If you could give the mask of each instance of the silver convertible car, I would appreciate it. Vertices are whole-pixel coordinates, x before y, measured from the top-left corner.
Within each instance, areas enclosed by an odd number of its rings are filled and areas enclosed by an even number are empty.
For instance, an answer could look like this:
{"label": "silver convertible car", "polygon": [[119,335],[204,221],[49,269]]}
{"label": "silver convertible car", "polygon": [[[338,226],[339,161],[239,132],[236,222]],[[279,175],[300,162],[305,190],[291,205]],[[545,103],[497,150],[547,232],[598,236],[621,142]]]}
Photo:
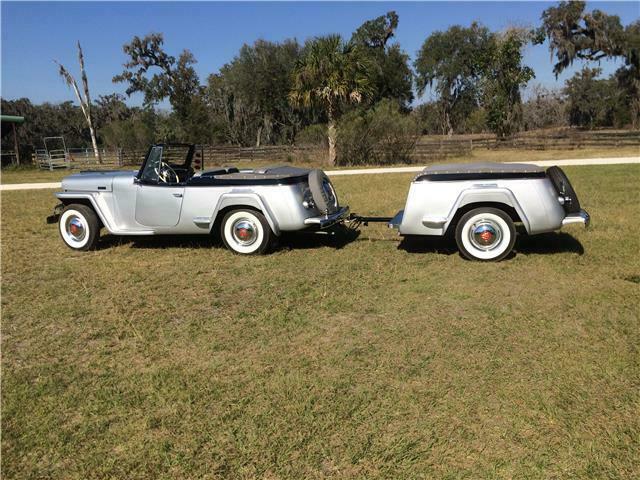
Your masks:
{"label": "silver convertible car", "polygon": [[51,223],[58,222],[60,235],[67,246],[76,250],[89,250],[96,245],[101,227],[106,229],[112,234],[123,235],[196,234],[219,233],[225,245],[238,254],[255,254],[265,252],[280,232],[313,229],[325,229],[348,217],[349,207],[339,205],[335,191],[328,177],[320,170],[312,170],[285,166],[246,170],[230,167],[201,172],[194,171],[194,158],[197,154],[193,145],[155,145],[150,148],[139,171],[87,171],[65,177],[62,182],[62,190],[54,195],[61,201],[47,221]]}

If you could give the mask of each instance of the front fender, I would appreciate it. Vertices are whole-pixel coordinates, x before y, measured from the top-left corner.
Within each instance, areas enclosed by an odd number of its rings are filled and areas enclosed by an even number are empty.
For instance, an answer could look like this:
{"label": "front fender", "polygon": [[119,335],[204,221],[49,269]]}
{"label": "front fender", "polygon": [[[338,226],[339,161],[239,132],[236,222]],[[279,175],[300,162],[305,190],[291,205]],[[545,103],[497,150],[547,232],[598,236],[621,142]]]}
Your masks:
{"label": "front fender", "polygon": [[457,211],[464,206],[475,203],[496,203],[508,205],[516,211],[527,231],[530,232],[530,223],[524,211],[512,191],[506,188],[492,187],[473,187],[462,191],[456,200],[443,226],[443,231],[446,231],[453,220]]}
{"label": "front fender", "polygon": [[280,235],[280,230],[273,214],[266,203],[257,193],[249,192],[232,192],[234,191],[221,195],[211,217],[211,225],[215,222],[218,216],[219,212],[229,207],[252,207],[262,212],[275,235]]}

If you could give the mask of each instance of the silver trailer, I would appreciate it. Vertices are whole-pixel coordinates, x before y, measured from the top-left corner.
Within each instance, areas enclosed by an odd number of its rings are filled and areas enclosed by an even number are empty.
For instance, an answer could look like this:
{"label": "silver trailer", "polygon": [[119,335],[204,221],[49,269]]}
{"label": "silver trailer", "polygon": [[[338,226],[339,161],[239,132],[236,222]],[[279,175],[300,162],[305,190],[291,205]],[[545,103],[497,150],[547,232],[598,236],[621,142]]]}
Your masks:
{"label": "silver trailer", "polygon": [[397,213],[389,222],[390,227],[397,228],[400,235],[421,235],[442,236],[450,233],[454,234],[460,252],[469,259],[497,261],[506,257],[513,249],[516,233],[515,224],[521,224],[528,235],[554,231],[568,224],[589,225],[590,218],[587,212],[581,208],[578,198],[567,177],[559,167],[552,167],[546,170],[531,164],[476,163],[437,165],[425,168],[411,183],[404,210]]}

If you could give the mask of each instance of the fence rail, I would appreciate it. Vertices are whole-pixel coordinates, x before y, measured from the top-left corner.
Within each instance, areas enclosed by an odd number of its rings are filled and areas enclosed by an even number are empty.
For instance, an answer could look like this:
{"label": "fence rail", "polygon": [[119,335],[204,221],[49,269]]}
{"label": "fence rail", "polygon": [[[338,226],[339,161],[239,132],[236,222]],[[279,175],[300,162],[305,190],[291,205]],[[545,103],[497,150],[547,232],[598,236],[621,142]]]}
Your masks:
{"label": "fence rail", "polygon": [[[636,131],[610,132],[593,132],[571,131],[542,135],[531,135],[525,133],[511,139],[503,140],[492,138],[450,139],[422,139],[417,142],[404,162],[409,163],[428,163],[432,161],[452,157],[468,156],[476,149],[517,149],[538,150],[592,148],[640,147],[640,133]],[[325,149],[319,146],[301,146],[283,145],[277,146],[243,147],[228,145],[204,145],[198,147],[205,167],[244,162],[299,162],[311,159],[319,159],[327,157]],[[68,149],[68,168],[115,168],[141,165],[147,150],[105,149],[100,150],[102,163],[98,163],[92,149],[85,148]],[[33,160],[36,165],[42,160],[41,153],[35,154]]]}

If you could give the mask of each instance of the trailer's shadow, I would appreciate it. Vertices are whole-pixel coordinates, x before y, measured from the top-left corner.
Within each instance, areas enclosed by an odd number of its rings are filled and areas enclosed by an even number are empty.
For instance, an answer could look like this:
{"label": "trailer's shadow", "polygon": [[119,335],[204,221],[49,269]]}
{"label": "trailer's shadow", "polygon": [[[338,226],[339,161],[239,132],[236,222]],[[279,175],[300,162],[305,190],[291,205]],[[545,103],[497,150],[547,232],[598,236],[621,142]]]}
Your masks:
{"label": "trailer's shadow", "polygon": [[515,249],[518,253],[526,255],[531,254],[546,254],[573,253],[579,255],[584,255],[584,248],[580,241],[568,233],[564,232],[554,232],[545,234],[531,235],[521,235],[517,237]]}
{"label": "trailer's shadow", "polygon": [[[518,235],[515,242],[514,251],[508,258],[512,258],[517,254],[527,255],[546,254],[573,253],[579,255],[584,255],[584,247],[576,238],[565,232],[554,232],[536,235]],[[437,253],[449,255],[454,254],[458,252],[454,238],[451,236],[442,237],[418,236],[408,236],[403,238],[397,248],[405,251],[409,253]]]}

